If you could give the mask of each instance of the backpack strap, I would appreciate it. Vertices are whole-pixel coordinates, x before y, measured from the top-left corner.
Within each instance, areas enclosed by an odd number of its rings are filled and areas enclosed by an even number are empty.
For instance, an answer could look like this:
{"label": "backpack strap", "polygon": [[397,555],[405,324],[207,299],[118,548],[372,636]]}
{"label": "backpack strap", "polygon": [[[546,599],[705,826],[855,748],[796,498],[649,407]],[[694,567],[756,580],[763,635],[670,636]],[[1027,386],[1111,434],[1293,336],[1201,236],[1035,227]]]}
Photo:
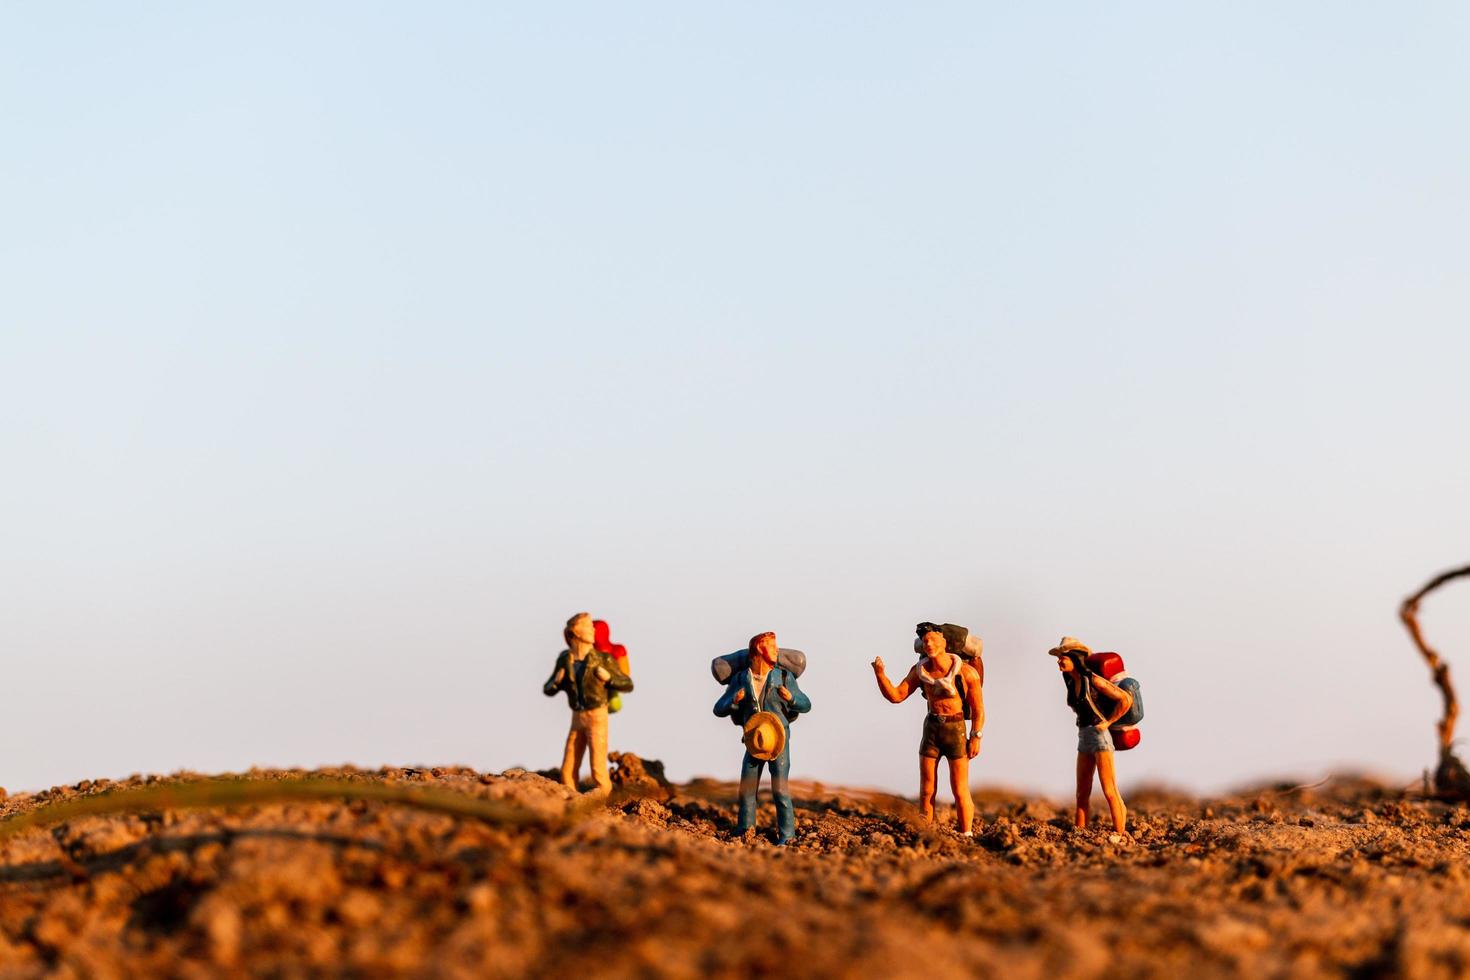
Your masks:
{"label": "backpack strap", "polygon": [[1093,696],[1092,674],[1090,668],[1087,668],[1082,675],[1083,687],[1083,694],[1086,701],[1095,714],[1100,724],[1107,716],[1100,710]]}

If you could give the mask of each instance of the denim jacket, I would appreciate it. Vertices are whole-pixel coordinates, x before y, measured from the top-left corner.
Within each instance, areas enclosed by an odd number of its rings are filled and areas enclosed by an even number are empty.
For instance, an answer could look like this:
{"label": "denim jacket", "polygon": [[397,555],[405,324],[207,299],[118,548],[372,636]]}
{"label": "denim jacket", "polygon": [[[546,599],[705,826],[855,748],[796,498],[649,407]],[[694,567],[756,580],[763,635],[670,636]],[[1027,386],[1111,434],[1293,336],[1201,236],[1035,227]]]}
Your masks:
{"label": "denim jacket", "polygon": [[[751,716],[759,711],[773,712],[789,730],[789,723],[811,708],[810,700],[799,688],[795,675],[777,665],[766,675],[764,692],[758,705],[754,692],[754,686],[748,667],[732,675],[723,694],[714,705],[713,712],[718,717],[730,717],[735,724],[743,726]],[[793,699],[788,703],[779,696],[779,689],[783,686],[791,693]],[[737,705],[734,701],[735,695],[743,689],[746,695]]]}

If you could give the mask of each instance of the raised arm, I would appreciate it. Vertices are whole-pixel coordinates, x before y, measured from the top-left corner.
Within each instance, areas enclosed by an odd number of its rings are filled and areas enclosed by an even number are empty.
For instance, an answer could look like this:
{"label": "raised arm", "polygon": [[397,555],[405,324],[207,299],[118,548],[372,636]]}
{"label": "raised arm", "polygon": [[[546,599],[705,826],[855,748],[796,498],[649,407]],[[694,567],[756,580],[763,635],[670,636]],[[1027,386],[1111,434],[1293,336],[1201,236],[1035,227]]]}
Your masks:
{"label": "raised arm", "polygon": [[882,658],[878,656],[872,663],[880,691],[885,698],[892,703],[899,703],[907,699],[914,690],[914,672],[915,668],[911,668],[899,685],[895,686],[889,680],[886,675]]}
{"label": "raised arm", "polygon": [[1104,719],[1104,726],[1110,726],[1115,723],[1129,712],[1133,704],[1133,697],[1125,690],[1098,675],[1093,675],[1091,682],[1094,690],[1113,701],[1113,708],[1109,716]]}

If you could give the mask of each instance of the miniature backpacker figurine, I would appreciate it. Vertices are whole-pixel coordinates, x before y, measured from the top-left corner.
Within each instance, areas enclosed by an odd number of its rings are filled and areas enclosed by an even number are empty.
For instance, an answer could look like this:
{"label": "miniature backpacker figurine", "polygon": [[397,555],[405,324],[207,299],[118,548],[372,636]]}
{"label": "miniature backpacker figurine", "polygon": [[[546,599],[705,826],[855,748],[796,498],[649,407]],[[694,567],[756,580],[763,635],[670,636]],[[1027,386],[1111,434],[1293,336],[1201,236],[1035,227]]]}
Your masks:
{"label": "miniature backpacker figurine", "polygon": [[577,775],[584,754],[588,756],[597,793],[605,796],[611,792],[611,784],[607,761],[608,703],[613,694],[631,692],[634,684],[611,654],[598,651],[594,645],[596,632],[590,614],[578,613],[567,621],[563,634],[567,647],[557,658],[551,675],[543,686],[543,693],[549,697],[565,692],[571,712],[571,722],[564,748],[560,782],[574,790],[578,788]]}
{"label": "miniature backpacker figurine", "polygon": [[1123,676],[1117,684],[1106,675],[1110,672],[1115,678],[1123,675],[1121,658],[1115,654],[1097,653],[1075,637],[1064,636],[1058,645],[1049,650],[1064,682],[1067,705],[1075,714],[1077,737],[1075,826],[1082,828],[1088,826],[1093,777],[1097,778],[1107,801],[1115,832],[1127,834],[1127,807],[1117,787],[1114,757],[1115,748],[1129,748],[1138,743],[1137,729],[1121,734],[1109,730],[1135,714],[1134,694],[1121,685],[1132,679]]}
{"label": "miniature backpacker figurine", "polygon": [[[1128,673],[1120,655],[1114,652],[1096,652],[1086,656],[1086,662],[1089,669],[1128,693],[1132,699],[1131,707],[1127,713],[1108,729],[1115,749],[1123,752],[1137,746],[1142,739],[1136,725],[1145,717],[1139,682]],[[1105,703],[1098,705],[1106,712],[1113,702],[1098,693],[1098,698]]]}
{"label": "miniature backpacker figurine", "polygon": [[[956,809],[956,831],[965,837],[973,837],[974,804],[969,785],[969,762],[979,754],[985,717],[981,676],[978,669],[981,642],[962,627],[924,622],[917,625],[915,645],[922,655],[896,686],[888,679],[881,656],[871,662],[881,695],[890,703],[901,703],[918,690],[928,703],[919,749],[920,765],[919,809],[924,821],[933,823],[940,758],[946,760]],[[970,735],[966,737],[966,722],[970,722]],[[969,649],[972,659],[959,652]]]}
{"label": "miniature backpacker figurine", "polygon": [[740,797],[736,833],[742,835],[755,827],[758,786],[762,768],[769,770],[772,795],[777,815],[778,844],[788,844],[795,836],[795,811],[789,788],[790,756],[790,723],[811,708],[810,699],[801,691],[796,678],[805,670],[805,657],[799,651],[778,649],[774,632],[754,635],[746,650],[714,659],[711,672],[726,688],[712,710],[717,717],[728,717],[743,729],[742,738],[745,748],[739,787]]}

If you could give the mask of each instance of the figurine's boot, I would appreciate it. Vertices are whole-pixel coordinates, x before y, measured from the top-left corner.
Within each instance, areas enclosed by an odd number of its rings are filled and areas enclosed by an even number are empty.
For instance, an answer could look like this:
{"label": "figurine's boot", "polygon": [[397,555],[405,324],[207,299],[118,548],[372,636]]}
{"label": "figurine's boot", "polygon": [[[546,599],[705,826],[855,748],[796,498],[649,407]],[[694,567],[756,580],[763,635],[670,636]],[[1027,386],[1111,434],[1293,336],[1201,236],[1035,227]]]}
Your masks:
{"label": "figurine's boot", "polygon": [[788,752],[783,752],[781,756],[770,762],[769,767],[771,776],[772,792],[777,815],[778,843],[785,844],[795,838],[795,824],[794,805],[789,789],[789,777],[790,761]]}
{"label": "figurine's boot", "polygon": [[763,763],[755,759],[747,752],[743,759],[740,783],[740,796],[736,834],[743,834],[753,828],[756,822],[758,784]]}

